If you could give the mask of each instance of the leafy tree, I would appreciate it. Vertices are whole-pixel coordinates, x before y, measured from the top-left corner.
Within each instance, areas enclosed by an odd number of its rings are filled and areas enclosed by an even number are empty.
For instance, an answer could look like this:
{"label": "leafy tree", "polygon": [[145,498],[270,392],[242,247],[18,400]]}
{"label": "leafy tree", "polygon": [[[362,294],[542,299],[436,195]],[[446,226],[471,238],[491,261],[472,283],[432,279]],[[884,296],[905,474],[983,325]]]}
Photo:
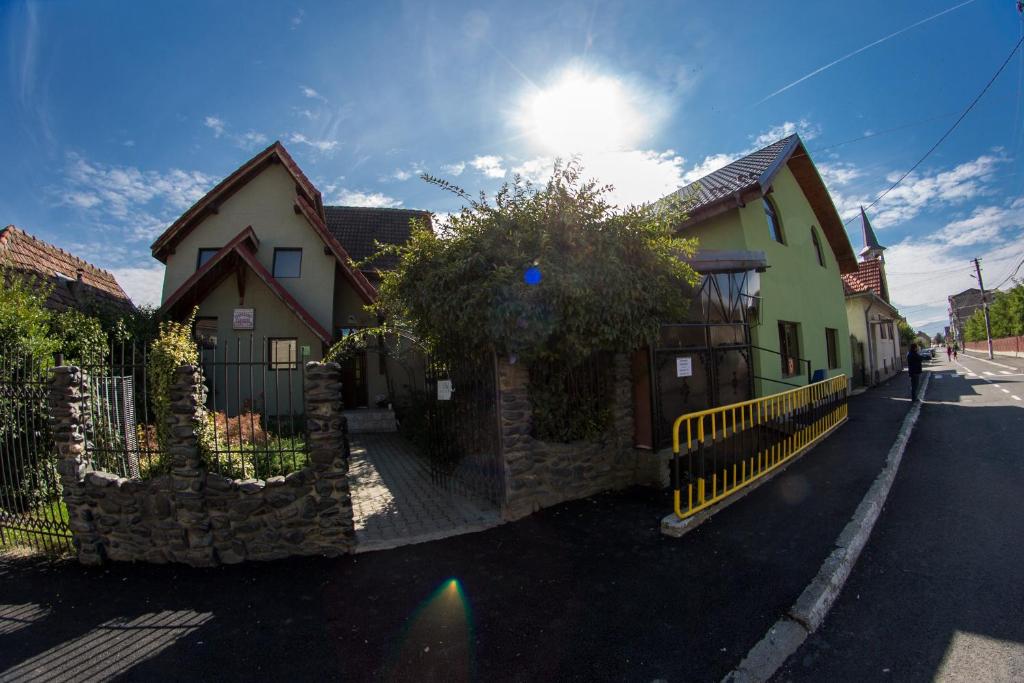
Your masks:
{"label": "leafy tree", "polygon": [[632,350],[654,340],[663,321],[680,319],[685,315],[690,292],[699,277],[678,257],[693,253],[696,242],[676,237],[673,229],[686,215],[679,203],[615,208],[605,198],[611,187],[583,180],[581,165],[573,161],[564,166],[556,163],[552,179],[539,189],[517,177],[501,187],[491,204],[483,193],[477,201],[445,181],[424,175],[424,179],[463,198],[469,204],[434,232],[420,222],[408,242],[382,250],[402,257],[397,268],[383,275],[377,311],[391,321],[406,321],[416,336],[430,343],[436,352],[453,358],[490,349],[528,362],[544,360],[575,363],[598,351]]}
{"label": "leafy tree", "polygon": [[44,305],[52,287],[38,278],[26,276],[0,265],[0,277],[4,290],[0,300],[0,354],[9,360],[27,355],[46,361],[59,347],[58,341],[50,335],[51,312]]}
{"label": "leafy tree", "polygon": [[897,325],[901,346],[908,346],[916,341],[917,334],[909,324],[903,319],[897,320]]}
{"label": "leafy tree", "polygon": [[937,345],[942,345],[946,343],[945,336],[941,333],[936,333],[932,341]]}

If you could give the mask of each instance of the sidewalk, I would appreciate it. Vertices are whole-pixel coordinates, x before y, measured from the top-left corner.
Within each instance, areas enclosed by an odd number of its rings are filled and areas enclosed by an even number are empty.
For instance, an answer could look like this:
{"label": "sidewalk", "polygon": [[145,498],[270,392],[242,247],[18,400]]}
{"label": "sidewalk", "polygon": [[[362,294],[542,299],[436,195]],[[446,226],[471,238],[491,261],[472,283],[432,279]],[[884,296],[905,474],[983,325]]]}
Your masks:
{"label": "sidewalk", "polygon": [[[905,373],[887,384],[850,399],[850,422],[779,475],[680,540],[661,536],[658,521],[671,507],[670,493],[636,489],[565,504],[485,532],[337,560],[303,559],[196,570],[170,566],[114,565],[91,571],[70,563],[51,567],[23,560],[0,562],[0,681],[34,668],[60,669],[69,679],[85,673],[119,675],[128,680],[288,678],[362,680],[721,680],[792,604],[810,582],[882,465],[909,405]],[[130,667],[113,658],[128,650],[135,652]]]}

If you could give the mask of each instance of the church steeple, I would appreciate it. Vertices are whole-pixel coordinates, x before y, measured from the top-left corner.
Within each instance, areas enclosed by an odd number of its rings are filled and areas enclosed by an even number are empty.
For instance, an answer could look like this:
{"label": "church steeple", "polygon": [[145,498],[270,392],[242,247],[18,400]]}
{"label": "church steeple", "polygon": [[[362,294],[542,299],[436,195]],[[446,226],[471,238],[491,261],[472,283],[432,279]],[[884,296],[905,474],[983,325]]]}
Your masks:
{"label": "church steeple", "polygon": [[884,256],[882,252],[886,249],[879,244],[872,227],[866,215],[864,208],[861,206],[862,227],[862,231],[864,247],[859,253],[862,261],[878,259],[884,261]]}

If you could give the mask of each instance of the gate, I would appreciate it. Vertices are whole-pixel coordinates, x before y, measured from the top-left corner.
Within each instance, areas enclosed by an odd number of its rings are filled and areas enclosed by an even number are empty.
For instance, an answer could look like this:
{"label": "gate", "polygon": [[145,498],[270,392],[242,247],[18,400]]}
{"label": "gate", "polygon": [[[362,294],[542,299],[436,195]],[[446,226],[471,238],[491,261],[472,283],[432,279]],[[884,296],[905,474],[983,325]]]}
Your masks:
{"label": "gate", "polygon": [[498,428],[496,370],[493,355],[445,362],[428,357],[425,364],[425,410],[424,449],[428,458],[432,481],[443,488],[483,499],[498,507],[503,505],[505,496],[504,467],[501,458]]}
{"label": "gate", "polygon": [[0,354],[0,551],[16,547],[28,547],[54,555],[60,555],[71,551],[71,536],[66,508],[63,502],[56,465],[57,457],[48,424],[47,396],[48,392],[47,369],[49,364],[38,358]]}
{"label": "gate", "polygon": [[748,294],[748,272],[705,274],[692,302],[690,311],[691,321],[662,325],[658,344],[651,352],[654,443],[658,449],[671,445],[673,423],[678,416],[712,407],[748,400],[753,396],[754,379],[750,330],[750,319],[756,312],[756,298]]}

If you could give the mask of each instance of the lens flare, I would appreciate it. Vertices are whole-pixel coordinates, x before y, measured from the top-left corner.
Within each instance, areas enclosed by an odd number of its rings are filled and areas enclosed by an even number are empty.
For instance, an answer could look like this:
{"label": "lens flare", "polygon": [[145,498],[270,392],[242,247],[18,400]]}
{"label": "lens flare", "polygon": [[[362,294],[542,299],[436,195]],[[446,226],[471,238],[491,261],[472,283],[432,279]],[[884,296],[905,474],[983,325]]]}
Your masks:
{"label": "lens flare", "polygon": [[424,600],[410,618],[388,662],[385,680],[421,680],[470,681],[474,679],[474,642],[471,611],[461,584],[455,577],[445,581]]}

